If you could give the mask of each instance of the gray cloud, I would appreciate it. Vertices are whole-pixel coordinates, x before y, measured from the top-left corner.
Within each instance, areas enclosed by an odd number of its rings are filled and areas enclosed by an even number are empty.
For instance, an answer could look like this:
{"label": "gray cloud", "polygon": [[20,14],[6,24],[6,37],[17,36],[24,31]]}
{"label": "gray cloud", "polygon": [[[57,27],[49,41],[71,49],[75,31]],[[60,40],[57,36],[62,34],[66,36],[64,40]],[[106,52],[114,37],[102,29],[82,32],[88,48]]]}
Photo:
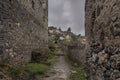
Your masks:
{"label": "gray cloud", "polygon": [[60,27],[64,30],[65,30],[69,27],[71,27],[71,28],[74,33],[79,34],[79,33],[83,35],[84,35],[84,10],[85,0],[48,0],[49,2],[49,23],[48,23],[50,27],[52,25],[56,27]]}

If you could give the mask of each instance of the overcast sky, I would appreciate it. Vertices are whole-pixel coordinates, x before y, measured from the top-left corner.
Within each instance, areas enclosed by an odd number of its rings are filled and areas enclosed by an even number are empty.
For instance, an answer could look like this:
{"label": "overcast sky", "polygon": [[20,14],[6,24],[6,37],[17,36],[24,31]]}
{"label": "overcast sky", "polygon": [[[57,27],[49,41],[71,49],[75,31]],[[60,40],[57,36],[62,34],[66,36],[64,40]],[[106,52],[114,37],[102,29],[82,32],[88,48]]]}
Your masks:
{"label": "overcast sky", "polygon": [[84,10],[85,4],[85,0],[48,0],[49,2],[49,15],[48,13],[49,17],[49,21],[48,25],[50,26],[54,26],[59,28],[60,26],[62,30],[67,30],[68,27],[71,27],[72,31],[73,32],[77,34],[82,34],[83,36],[85,32],[84,27],[84,12],[85,14]]}

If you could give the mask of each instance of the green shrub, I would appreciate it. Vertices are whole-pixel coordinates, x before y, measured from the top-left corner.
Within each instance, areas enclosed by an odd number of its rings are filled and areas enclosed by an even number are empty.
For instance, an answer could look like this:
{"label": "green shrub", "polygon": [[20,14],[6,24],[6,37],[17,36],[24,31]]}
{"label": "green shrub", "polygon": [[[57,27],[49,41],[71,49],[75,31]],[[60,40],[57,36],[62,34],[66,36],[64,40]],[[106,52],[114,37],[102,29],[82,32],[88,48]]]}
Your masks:
{"label": "green shrub", "polygon": [[70,79],[73,80],[86,80],[85,76],[85,72],[84,68],[80,67],[72,69],[77,72],[75,74],[71,74],[71,75]]}
{"label": "green shrub", "polygon": [[31,75],[32,76],[39,75],[41,77],[45,76],[46,71],[50,69],[50,66],[40,63],[28,63],[28,64],[14,68],[15,69],[11,69],[11,74],[15,77],[19,78],[23,80],[25,80],[23,79],[27,80],[29,79],[25,79],[27,78],[25,73],[27,73]]}
{"label": "green shrub", "polygon": [[20,69],[22,72],[22,70],[27,71],[33,74],[42,74],[48,70],[49,68],[50,67],[44,64],[38,63],[30,63],[28,64],[23,66],[17,69]]}

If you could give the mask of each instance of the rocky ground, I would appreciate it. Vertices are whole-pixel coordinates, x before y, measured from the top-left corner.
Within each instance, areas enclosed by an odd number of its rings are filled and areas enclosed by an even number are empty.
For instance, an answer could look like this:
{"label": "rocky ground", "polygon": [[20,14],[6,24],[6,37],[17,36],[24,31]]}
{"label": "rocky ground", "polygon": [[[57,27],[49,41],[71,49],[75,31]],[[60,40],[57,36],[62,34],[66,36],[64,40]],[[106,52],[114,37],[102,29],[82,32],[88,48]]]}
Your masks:
{"label": "rocky ground", "polygon": [[69,76],[71,72],[69,64],[65,61],[64,55],[62,51],[60,50],[58,50],[56,54],[56,60],[54,66],[53,64],[53,69],[52,67],[50,71],[48,71],[47,75],[50,76],[41,80],[69,80]]}

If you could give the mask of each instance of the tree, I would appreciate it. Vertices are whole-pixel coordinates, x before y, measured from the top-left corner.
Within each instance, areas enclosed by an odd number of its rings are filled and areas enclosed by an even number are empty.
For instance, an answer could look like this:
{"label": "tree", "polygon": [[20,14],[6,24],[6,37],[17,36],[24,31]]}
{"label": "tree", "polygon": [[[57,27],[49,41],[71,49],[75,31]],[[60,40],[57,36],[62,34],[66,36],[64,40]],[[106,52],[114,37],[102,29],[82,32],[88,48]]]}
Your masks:
{"label": "tree", "polygon": [[59,27],[59,31],[61,31],[61,27]]}
{"label": "tree", "polygon": [[67,31],[70,32],[71,32],[71,28],[69,27]]}

